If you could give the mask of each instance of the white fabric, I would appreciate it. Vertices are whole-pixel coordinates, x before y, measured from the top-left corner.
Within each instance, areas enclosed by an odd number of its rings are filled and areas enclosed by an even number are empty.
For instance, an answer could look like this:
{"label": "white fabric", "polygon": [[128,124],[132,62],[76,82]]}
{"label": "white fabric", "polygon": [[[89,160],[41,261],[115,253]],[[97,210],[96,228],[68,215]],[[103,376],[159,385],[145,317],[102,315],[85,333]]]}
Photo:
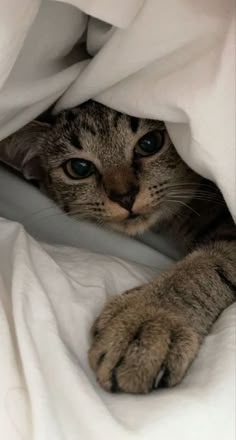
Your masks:
{"label": "white fabric", "polygon": [[[57,106],[57,110],[70,106],[74,106],[87,99],[92,98],[125,112],[140,116],[164,119],[177,149],[188,164],[201,174],[215,181],[221,189],[234,217],[236,218],[235,143],[235,0],[67,0],[61,1],[45,0],[0,0],[0,93],[0,138],[4,137],[38,115],[64,93]],[[83,40],[87,22],[86,13],[96,18],[90,21],[87,35],[88,49],[94,58],[85,62],[83,53],[69,54],[75,43]],[[109,23],[115,27],[109,29]]]}
{"label": "white fabric", "polygon": [[[58,110],[92,98],[131,114],[168,120],[168,129],[180,153],[193,168],[216,181],[223,191],[232,213],[236,216],[235,189],[234,89],[235,52],[234,32],[235,14],[233,0],[64,0],[0,0],[0,138],[7,136],[34,118],[59,98]],[[10,440],[95,440],[99,439],[192,440],[211,440],[234,439],[235,381],[235,307],[229,308],[217,322],[185,380],[179,387],[147,396],[108,395],[99,388],[87,363],[90,326],[108,296],[144,282],[153,275],[153,269],[126,262],[117,258],[66,247],[44,246],[33,240],[16,224],[1,219],[0,231],[0,438]],[[26,215],[47,206],[46,201],[0,170],[0,212],[27,224],[29,230],[48,241],[68,242],[107,254],[111,254],[152,265],[161,270],[172,262],[169,258],[140,243],[125,242],[108,232],[99,233],[88,225],[72,225],[68,219],[59,222],[59,217],[46,228],[42,221],[38,230]],[[87,61],[82,47],[71,52],[76,43],[84,41],[87,27],[87,48],[94,58]],[[88,20],[86,14],[91,14],[94,18]]]}
{"label": "white fabric", "polygon": [[235,433],[235,306],[225,311],[206,340],[199,355],[182,384],[174,389],[159,391],[147,396],[113,395],[104,392],[97,384],[87,361],[87,352],[89,345],[89,329],[95,317],[109,296],[144,282],[153,276],[154,270],[124,262],[120,259],[97,255],[67,247],[44,246],[30,238],[18,224],[0,220],[0,419],[0,438],[10,440],[96,440],[100,439],[127,440],[165,440],[169,439],[182,440],[234,440]]}

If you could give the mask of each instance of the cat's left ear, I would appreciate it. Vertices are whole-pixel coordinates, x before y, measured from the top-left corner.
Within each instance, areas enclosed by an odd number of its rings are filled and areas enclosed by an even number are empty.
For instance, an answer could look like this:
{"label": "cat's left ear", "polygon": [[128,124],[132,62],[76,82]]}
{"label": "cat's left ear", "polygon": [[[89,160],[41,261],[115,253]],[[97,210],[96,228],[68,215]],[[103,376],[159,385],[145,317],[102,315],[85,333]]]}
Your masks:
{"label": "cat's left ear", "polygon": [[42,180],[43,176],[43,170],[40,157],[42,151],[43,141],[47,132],[50,128],[49,124],[37,121],[33,121],[21,129],[7,138],[0,141],[0,161],[1,161],[11,167],[23,174],[26,179],[31,180]]}

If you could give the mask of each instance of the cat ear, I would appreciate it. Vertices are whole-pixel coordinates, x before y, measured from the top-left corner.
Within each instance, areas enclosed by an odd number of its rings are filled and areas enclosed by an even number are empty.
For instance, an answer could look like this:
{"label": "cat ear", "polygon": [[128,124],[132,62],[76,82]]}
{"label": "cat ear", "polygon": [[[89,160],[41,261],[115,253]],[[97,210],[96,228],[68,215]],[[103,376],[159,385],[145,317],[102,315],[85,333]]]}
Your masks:
{"label": "cat ear", "polygon": [[24,127],[4,140],[0,141],[0,161],[1,161],[11,167],[23,174],[26,179],[33,180],[42,180],[43,176],[43,170],[41,164],[40,157],[41,147],[43,143],[43,139],[46,133],[50,128],[49,124],[36,121],[33,121]]}

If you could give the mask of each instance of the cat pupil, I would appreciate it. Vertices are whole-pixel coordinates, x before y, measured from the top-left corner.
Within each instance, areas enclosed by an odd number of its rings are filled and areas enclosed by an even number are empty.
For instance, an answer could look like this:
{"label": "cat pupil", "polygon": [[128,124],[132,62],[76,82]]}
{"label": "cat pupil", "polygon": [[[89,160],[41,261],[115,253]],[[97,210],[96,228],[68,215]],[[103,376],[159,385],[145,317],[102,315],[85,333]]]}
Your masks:
{"label": "cat pupil", "polygon": [[73,159],[72,158],[71,165],[72,169],[74,172],[74,173],[84,177],[88,175],[90,173],[91,169],[91,162],[83,160]]}
{"label": "cat pupil", "polygon": [[82,179],[90,176],[94,171],[94,167],[93,163],[84,159],[80,159],[74,158],[75,159],[71,159],[64,164],[63,168],[65,172],[70,178],[75,179]]}
{"label": "cat pupil", "polygon": [[135,153],[142,156],[146,156],[154,154],[158,152],[162,148],[164,141],[162,134],[158,131],[154,131],[156,132],[152,132],[148,133],[139,140],[135,150]]}

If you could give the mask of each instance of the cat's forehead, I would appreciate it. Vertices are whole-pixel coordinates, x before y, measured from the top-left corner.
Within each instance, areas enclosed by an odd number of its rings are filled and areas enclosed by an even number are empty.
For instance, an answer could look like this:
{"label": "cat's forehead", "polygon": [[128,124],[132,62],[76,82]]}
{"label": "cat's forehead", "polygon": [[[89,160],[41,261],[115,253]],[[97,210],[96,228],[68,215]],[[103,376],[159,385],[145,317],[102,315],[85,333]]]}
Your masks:
{"label": "cat's forehead", "polygon": [[90,101],[78,107],[65,111],[61,115],[55,128],[60,135],[65,141],[66,146],[70,144],[82,152],[91,153],[103,161],[109,162],[113,160],[125,158],[128,147],[139,137],[151,130],[158,128],[163,128],[164,124],[162,122],[145,119],[141,119],[124,114],[92,101]]}

